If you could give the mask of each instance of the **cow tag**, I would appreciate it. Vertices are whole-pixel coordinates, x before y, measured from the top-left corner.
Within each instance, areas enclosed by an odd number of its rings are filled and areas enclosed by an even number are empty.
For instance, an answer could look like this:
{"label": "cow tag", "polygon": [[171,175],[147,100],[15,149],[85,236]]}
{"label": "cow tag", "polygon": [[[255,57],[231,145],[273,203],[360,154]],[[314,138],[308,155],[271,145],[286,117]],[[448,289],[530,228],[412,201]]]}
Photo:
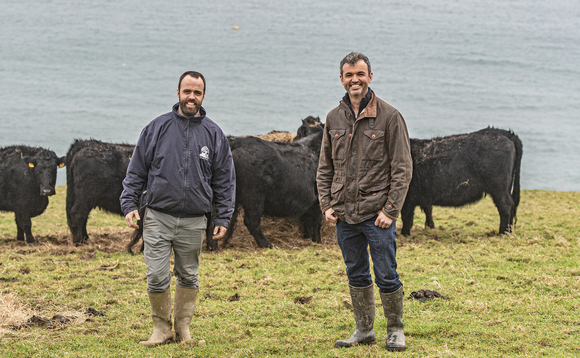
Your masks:
{"label": "cow tag", "polygon": [[65,166],[65,164],[64,163],[60,163],[58,166],[60,167],[58,168],[61,168]]}
{"label": "cow tag", "polygon": [[34,168],[36,166],[32,163],[28,163],[28,165],[30,168]]}

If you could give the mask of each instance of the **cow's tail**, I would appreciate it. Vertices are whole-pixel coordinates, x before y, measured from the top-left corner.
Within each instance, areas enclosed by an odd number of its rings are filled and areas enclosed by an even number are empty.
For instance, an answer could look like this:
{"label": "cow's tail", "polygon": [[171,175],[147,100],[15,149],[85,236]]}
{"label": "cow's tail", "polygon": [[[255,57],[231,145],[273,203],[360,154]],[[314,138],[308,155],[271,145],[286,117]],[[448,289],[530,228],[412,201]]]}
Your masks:
{"label": "cow's tail", "polygon": [[236,202],[236,204],[229,225],[223,239],[223,244],[226,245],[231,241],[237,220],[237,218],[239,214],[239,207]]}
{"label": "cow's tail", "polygon": [[512,209],[512,215],[514,219],[514,225],[517,221],[517,208],[519,204],[520,200],[520,182],[521,164],[523,153],[523,146],[521,141],[517,135],[510,130],[511,137],[510,138],[515,145],[516,155],[513,172],[512,198],[514,202],[514,205]]}
{"label": "cow's tail", "polygon": [[[143,236],[143,226],[145,214],[145,207],[142,207],[139,211],[139,215],[141,219],[137,223],[139,227],[138,229],[134,229],[133,233],[131,235],[131,241],[127,244],[126,249],[127,252],[133,255],[134,255],[134,252],[132,251],[132,247],[140,241],[140,240]],[[140,253],[144,251],[144,242],[143,242],[140,249]]]}

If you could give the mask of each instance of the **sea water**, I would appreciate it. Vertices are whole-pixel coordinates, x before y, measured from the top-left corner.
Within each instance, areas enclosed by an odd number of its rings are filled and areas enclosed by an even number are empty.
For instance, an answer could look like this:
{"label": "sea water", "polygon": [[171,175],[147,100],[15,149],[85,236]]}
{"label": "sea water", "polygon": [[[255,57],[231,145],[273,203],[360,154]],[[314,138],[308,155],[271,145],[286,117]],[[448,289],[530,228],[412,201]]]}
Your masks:
{"label": "sea water", "polygon": [[[577,0],[401,1],[274,1],[270,0],[228,1],[178,1],[126,0],[83,2],[68,0],[39,1],[25,0],[3,0],[0,6],[0,146],[23,144],[48,147],[64,156],[73,140],[93,138],[112,142],[135,143],[142,128],[155,117],[170,110],[176,99],[177,80],[183,71],[198,70],[207,77],[207,93],[203,105],[210,117],[229,135],[264,134],[273,130],[296,131],[302,119],[312,114],[323,119],[345,94],[339,80],[339,62],[349,51],[363,52],[370,58],[374,75],[371,87],[378,96],[402,112],[412,138],[427,138],[470,132],[489,126],[514,130],[524,145],[521,181],[523,189],[580,191],[579,129],[580,111],[580,4]],[[65,170],[60,169],[57,184],[66,184]]]}

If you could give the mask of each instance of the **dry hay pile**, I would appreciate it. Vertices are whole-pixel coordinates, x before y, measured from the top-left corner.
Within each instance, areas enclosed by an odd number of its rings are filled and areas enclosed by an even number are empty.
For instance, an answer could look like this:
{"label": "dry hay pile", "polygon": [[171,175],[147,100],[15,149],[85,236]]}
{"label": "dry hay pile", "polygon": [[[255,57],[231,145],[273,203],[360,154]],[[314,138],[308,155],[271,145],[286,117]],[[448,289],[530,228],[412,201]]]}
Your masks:
{"label": "dry hay pile", "polygon": [[32,311],[19,301],[15,293],[1,294],[0,292],[0,338],[11,329],[15,327],[19,327],[27,321],[33,315]]}
{"label": "dry hay pile", "polygon": [[278,131],[274,130],[267,134],[263,135],[257,135],[256,137],[269,141],[287,142],[291,142],[296,136],[296,134],[294,133],[290,133],[286,131]]}
{"label": "dry hay pile", "polygon": [[[303,238],[302,230],[298,218],[294,219],[276,218],[264,216],[261,221],[261,227],[264,234],[273,246],[277,248],[298,249],[312,244],[312,240]],[[229,243],[224,246],[220,242],[220,248],[234,248],[239,249],[254,250],[259,248],[254,239],[245,226],[243,222],[243,209],[240,208],[240,212],[232,238]],[[327,222],[323,220],[321,231],[321,244],[326,245],[336,245],[336,238],[335,225]]]}

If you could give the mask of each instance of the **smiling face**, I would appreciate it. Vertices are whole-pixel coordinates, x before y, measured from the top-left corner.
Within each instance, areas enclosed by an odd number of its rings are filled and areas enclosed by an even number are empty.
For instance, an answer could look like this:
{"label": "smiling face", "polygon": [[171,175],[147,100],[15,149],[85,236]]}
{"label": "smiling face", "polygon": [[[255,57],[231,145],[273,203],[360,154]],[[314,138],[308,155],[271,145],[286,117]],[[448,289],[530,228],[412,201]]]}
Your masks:
{"label": "smiling face", "polygon": [[373,72],[369,73],[367,64],[361,59],[353,65],[347,63],[343,64],[342,73],[340,76],[341,82],[351,99],[359,99],[364,97],[368,91],[368,87],[372,80]]}
{"label": "smiling face", "polygon": [[205,94],[204,82],[201,78],[197,78],[190,76],[185,76],[183,79],[177,92],[179,103],[178,113],[186,117],[198,116]]}

